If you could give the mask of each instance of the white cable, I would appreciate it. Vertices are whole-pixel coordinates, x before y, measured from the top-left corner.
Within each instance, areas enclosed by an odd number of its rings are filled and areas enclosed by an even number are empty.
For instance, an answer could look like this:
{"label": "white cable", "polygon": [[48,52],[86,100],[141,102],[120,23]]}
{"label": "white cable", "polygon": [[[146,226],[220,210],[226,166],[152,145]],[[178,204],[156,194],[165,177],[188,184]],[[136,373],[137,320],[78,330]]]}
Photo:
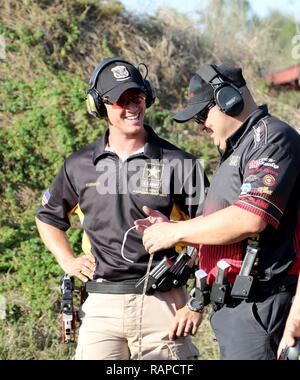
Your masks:
{"label": "white cable", "polygon": [[[124,256],[124,248],[127,237],[129,232],[135,228],[136,228],[136,225],[135,225],[131,227],[125,232],[122,245],[121,250],[121,254],[124,260],[128,261],[126,262],[134,263],[134,261],[129,259]],[[140,225],[146,228],[149,226],[144,225]]]}

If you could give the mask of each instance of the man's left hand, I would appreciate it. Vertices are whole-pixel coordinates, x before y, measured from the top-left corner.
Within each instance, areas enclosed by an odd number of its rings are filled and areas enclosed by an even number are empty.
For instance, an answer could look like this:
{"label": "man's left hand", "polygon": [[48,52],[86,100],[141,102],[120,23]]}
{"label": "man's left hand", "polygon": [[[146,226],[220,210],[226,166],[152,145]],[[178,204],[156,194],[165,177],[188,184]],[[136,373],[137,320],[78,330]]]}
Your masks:
{"label": "man's left hand", "polygon": [[169,220],[166,216],[157,210],[154,210],[146,206],[143,206],[143,212],[148,216],[147,218],[135,220],[134,223],[138,232],[144,232],[144,230],[152,225],[157,223],[168,222]]}
{"label": "man's left hand", "polygon": [[187,306],[185,306],[177,311],[175,316],[174,321],[169,332],[169,339],[174,340],[177,338],[182,336],[195,335],[201,323],[203,318],[203,314],[198,312],[191,311]]}
{"label": "man's left hand", "polygon": [[299,296],[298,299],[298,303],[295,297],[295,299],[291,309],[290,312],[285,328],[284,333],[279,345],[277,353],[277,357],[279,358],[282,352],[287,346],[292,347],[295,345],[295,339],[296,337],[300,337],[300,307]]}

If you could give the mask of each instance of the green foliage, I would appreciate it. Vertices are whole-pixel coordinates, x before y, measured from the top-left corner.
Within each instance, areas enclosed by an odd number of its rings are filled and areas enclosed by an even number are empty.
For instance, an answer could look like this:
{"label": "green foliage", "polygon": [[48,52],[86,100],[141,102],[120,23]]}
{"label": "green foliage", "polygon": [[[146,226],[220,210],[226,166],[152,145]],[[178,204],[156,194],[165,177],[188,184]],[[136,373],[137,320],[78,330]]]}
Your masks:
{"label": "green foliage", "polygon": [[[4,169],[0,176],[0,183],[4,181],[11,184],[26,186],[36,189],[45,189],[65,157],[93,140],[103,130],[91,130],[87,120],[84,100],[85,84],[75,76],[64,72],[56,76],[48,77],[40,77],[33,81],[32,85],[14,79],[6,81],[3,87],[5,101],[0,110],[14,114],[11,124],[12,128],[0,130],[0,139],[3,143],[0,148],[0,154],[4,159]],[[18,116],[22,112],[22,117]]]}
{"label": "green foliage", "polygon": [[282,14],[277,11],[272,11],[263,21],[263,22],[272,24],[272,30],[271,37],[274,42],[275,39],[276,44],[272,46],[273,51],[279,58],[272,64],[271,68],[277,69],[281,67],[290,66],[296,63],[291,53],[292,47],[292,38],[297,32],[295,19],[289,17]]}
{"label": "green foliage", "polygon": [[32,47],[38,44],[43,36],[42,32],[38,30],[35,30],[33,26],[31,27],[23,26],[19,26],[16,30],[18,37],[26,46],[31,47]]}
{"label": "green foliage", "polygon": [[124,6],[122,5],[120,1],[116,0],[102,0],[102,1],[100,5],[100,9],[103,16],[106,17],[120,16],[124,10]]}
{"label": "green foliage", "polygon": [[4,35],[3,36],[10,39],[11,40],[15,40],[17,37],[17,33],[12,29],[8,27],[1,22],[0,23],[0,35]]}
{"label": "green foliage", "polygon": [[103,36],[101,43],[101,47],[103,52],[108,57],[114,56],[114,54],[109,47],[108,44],[106,36]]}
{"label": "green foliage", "polygon": [[64,42],[63,45],[60,50],[60,54],[62,58],[65,58],[68,53],[72,50],[73,46],[77,41],[80,35],[80,31],[78,25],[74,22],[73,21],[67,25],[62,25],[64,24],[62,21],[61,30],[61,37]]}
{"label": "green foliage", "polygon": [[[28,77],[8,74],[2,82],[3,101],[0,106],[1,115],[10,115],[9,122],[4,128],[0,128],[0,158],[1,162],[0,181],[0,192],[2,200],[0,207],[0,294],[5,295],[7,299],[7,320],[2,323],[5,333],[0,333],[0,359],[26,358],[30,359],[46,357],[61,358],[70,357],[70,350],[62,349],[58,342],[60,335],[60,323],[57,319],[59,312],[59,282],[62,272],[55,260],[42,243],[35,226],[34,216],[43,192],[49,185],[62,163],[65,157],[91,142],[103,132],[104,128],[103,124],[90,123],[87,117],[85,102],[86,83],[77,75],[64,70],[57,71],[50,65],[42,74]],[[19,41],[21,50],[38,45],[43,33],[31,31],[25,26],[12,31],[7,28],[0,29],[12,40]],[[77,228],[69,233],[71,243],[77,253],[81,253],[81,230]],[[64,47],[69,52],[78,35],[79,30],[71,23],[71,35],[65,30],[66,40]],[[17,355],[6,343],[6,334],[18,345]]]}
{"label": "green foliage", "polygon": [[[60,320],[52,314],[52,317],[41,321],[37,321],[34,319],[26,318],[15,321],[10,318],[4,321],[0,321],[0,358],[3,360],[21,360],[54,359],[68,359],[72,357],[74,353],[74,345],[62,345],[60,342]],[[16,314],[16,308],[13,307],[8,310],[10,316]]]}
{"label": "green foliage", "polygon": [[296,108],[299,108],[300,106],[300,92],[298,91],[289,91],[284,93],[282,92],[278,94],[278,101],[284,104],[288,103]]}

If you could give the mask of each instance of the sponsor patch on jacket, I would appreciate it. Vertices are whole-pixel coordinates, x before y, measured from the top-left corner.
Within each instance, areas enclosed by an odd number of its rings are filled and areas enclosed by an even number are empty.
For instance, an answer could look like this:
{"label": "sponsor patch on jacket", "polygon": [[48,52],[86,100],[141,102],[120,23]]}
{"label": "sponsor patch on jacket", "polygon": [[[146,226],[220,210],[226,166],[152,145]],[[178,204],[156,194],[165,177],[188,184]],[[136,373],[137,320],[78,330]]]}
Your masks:
{"label": "sponsor patch on jacket", "polygon": [[260,142],[261,138],[261,129],[259,125],[255,130],[254,128],[254,138],[257,143]]}
{"label": "sponsor patch on jacket", "polygon": [[253,127],[254,135],[254,140],[255,146],[256,146],[268,143],[267,142],[268,131],[267,130],[267,124],[266,124],[263,119],[261,124],[260,122],[256,127]]}
{"label": "sponsor patch on jacket", "polygon": [[278,176],[278,171],[273,170],[269,168],[254,168],[256,169],[251,169],[246,172],[246,175],[248,175],[260,173],[267,173],[265,174],[269,173],[275,176]]}
{"label": "sponsor patch on jacket", "polygon": [[246,178],[245,177],[245,182],[256,182],[258,180],[258,176],[252,174],[250,175]]}
{"label": "sponsor patch on jacket", "polygon": [[262,179],[263,184],[267,186],[274,186],[274,185],[276,182],[275,177],[270,174],[266,174],[268,175],[265,175]]}
{"label": "sponsor patch on jacket", "polygon": [[256,192],[263,194],[272,195],[273,191],[268,188],[267,186],[265,186],[261,187],[253,188],[252,191],[253,192],[255,193]]}
{"label": "sponsor patch on jacket", "polygon": [[44,193],[42,198],[42,202],[41,202],[44,207],[49,201],[51,195],[49,191],[49,189],[47,189],[45,193]]}
{"label": "sponsor patch on jacket", "polygon": [[229,164],[227,165],[232,166],[237,166],[240,159],[240,156],[236,155],[231,155],[229,159]]}
{"label": "sponsor patch on jacket", "polygon": [[274,159],[264,158],[259,158],[261,159],[254,160],[249,163],[249,169],[254,169],[260,167],[273,167],[271,168],[278,169],[279,167],[279,165],[277,165]]}
{"label": "sponsor patch on jacket", "polygon": [[246,194],[250,192],[252,188],[251,184],[249,183],[243,183],[241,187],[241,194]]}

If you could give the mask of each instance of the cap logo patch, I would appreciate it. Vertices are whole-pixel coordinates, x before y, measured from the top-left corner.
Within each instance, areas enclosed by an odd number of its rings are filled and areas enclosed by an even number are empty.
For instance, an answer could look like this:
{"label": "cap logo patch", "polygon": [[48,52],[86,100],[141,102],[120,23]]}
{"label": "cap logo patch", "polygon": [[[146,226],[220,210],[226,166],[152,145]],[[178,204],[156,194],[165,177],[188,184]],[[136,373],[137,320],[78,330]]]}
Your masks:
{"label": "cap logo patch", "polygon": [[127,79],[130,75],[126,67],[124,66],[117,66],[113,68],[112,67],[111,71],[113,75],[116,80],[122,80]]}

